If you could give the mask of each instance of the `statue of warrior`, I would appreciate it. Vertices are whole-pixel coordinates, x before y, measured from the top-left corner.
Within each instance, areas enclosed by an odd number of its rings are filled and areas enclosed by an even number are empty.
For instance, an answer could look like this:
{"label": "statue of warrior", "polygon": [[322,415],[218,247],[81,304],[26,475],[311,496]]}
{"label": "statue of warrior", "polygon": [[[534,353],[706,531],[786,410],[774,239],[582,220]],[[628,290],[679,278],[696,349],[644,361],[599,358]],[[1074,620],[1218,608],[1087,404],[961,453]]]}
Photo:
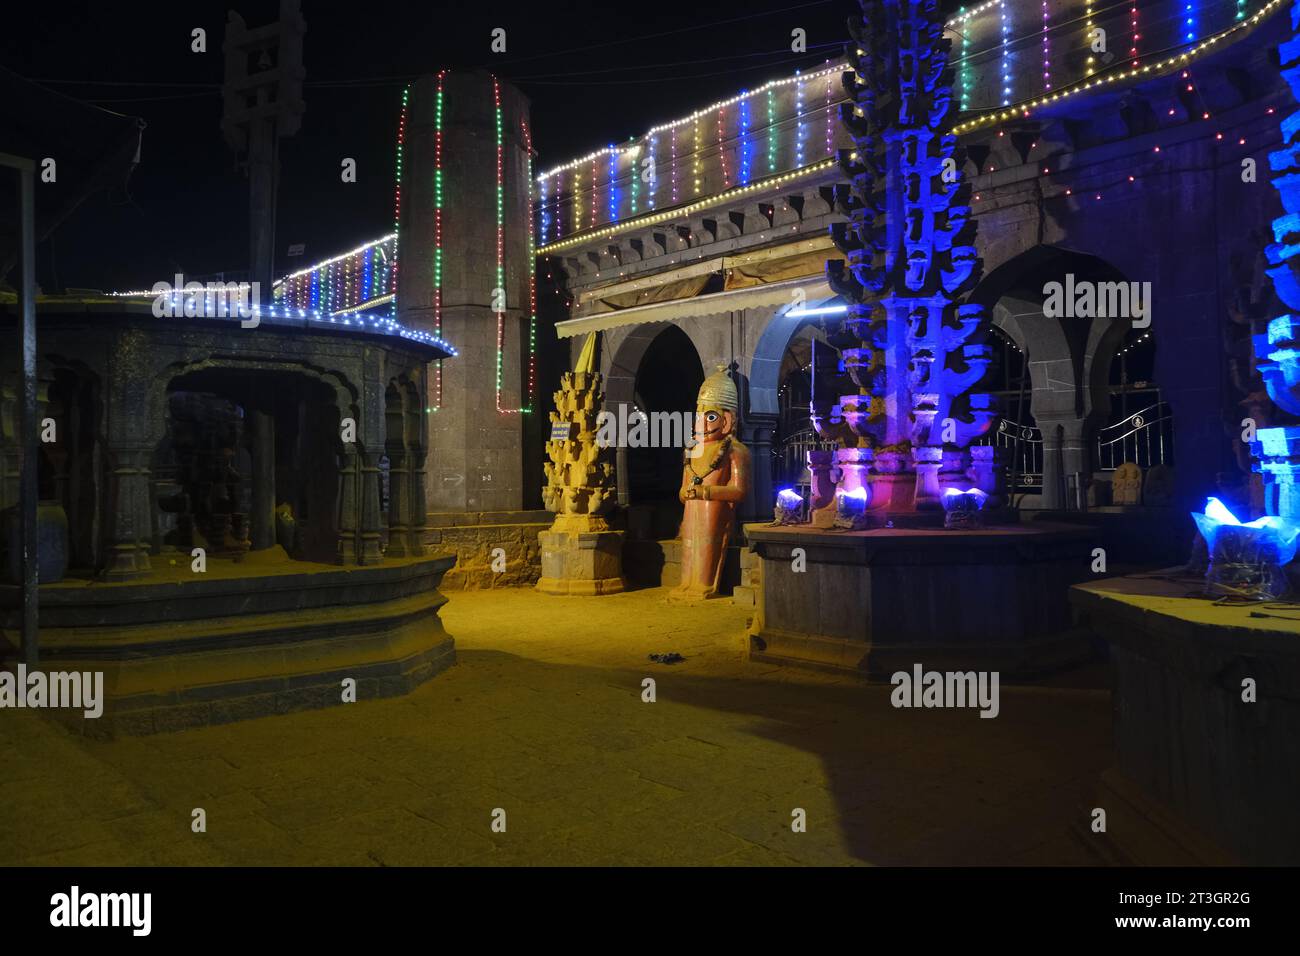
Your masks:
{"label": "statue of warrior", "polygon": [[675,599],[700,600],[716,595],[737,505],[747,495],[750,478],[750,452],[733,436],[737,426],[738,404],[737,390],[724,365],[703,381],[698,394],[694,431],[695,444],[684,455],[683,479],[679,497],[685,507],[680,533],[682,565],[680,586],[670,594]]}

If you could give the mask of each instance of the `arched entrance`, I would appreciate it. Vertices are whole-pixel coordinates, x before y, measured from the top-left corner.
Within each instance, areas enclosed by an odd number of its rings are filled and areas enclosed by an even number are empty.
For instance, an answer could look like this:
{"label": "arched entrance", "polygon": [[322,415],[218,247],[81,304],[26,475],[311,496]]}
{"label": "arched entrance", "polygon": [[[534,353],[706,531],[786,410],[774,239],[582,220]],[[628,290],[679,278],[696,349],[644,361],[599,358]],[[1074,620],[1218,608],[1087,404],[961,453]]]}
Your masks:
{"label": "arched entrance", "polygon": [[[971,299],[987,307],[993,324],[1023,354],[1028,376],[1029,412],[1018,422],[1004,400],[1001,410],[1004,420],[1018,424],[1007,477],[1018,462],[1024,472],[1033,472],[1039,450],[1027,446],[1041,441],[1041,493],[1035,502],[1031,494],[1025,505],[1053,509],[1078,505],[1097,465],[1095,431],[1109,420],[1111,399],[1108,378],[1111,362],[1130,330],[1151,323],[1149,300],[1145,317],[1134,314],[1139,300],[1128,295],[1134,285],[1118,269],[1100,258],[1050,246],[1037,246],[994,269],[975,290]],[[1015,376],[1009,371],[1004,388]],[[1020,491],[1030,491],[1017,480]]]}
{"label": "arched entrance", "polygon": [[[623,419],[639,412],[648,416],[665,412],[683,415],[693,413],[704,372],[698,351],[687,334],[675,325],[664,323],[640,327],[617,344],[612,360],[606,399],[607,410]],[[677,497],[681,479],[682,447],[627,447],[622,444],[617,449],[617,471],[620,503],[629,508],[629,527],[636,537],[662,539],[676,536],[683,508]]]}

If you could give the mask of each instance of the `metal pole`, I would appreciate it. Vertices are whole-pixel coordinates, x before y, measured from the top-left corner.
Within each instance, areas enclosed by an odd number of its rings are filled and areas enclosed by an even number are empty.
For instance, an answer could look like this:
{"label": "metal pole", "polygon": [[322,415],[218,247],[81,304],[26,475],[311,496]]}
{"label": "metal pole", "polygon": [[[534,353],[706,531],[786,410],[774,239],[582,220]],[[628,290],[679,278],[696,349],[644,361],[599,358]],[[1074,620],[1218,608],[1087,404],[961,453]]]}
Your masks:
{"label": "metal pole", "polygon": [[21,465],[19,491],[20,528],[23,582],[22,589],[21,656],[24,665],[35,667],[38,663],[38,550],[37,546],[38,446],[36,414],[37,400],[35,297],[36,293],[35,268],[34,160],[0,153],[0,165],[16,169],[18,175],[20,276],[19,294],[22,371],[21,438]]}

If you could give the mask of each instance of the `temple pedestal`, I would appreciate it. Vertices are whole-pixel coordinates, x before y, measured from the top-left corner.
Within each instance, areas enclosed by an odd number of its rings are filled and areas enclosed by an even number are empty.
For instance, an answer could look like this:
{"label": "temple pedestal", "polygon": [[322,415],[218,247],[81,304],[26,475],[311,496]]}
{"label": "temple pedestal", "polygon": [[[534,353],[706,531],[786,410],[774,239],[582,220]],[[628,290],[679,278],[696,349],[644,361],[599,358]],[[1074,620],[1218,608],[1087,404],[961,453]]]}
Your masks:
{"label": "temple pedestal", "polygon": [[[347,567],[269,558],[277,548],[252,553],[243,562],[212,561],[204,574],[193,574],[188,554],[155,557],[154,570],[131,581],[110,583],[75,578],[41,586],[40,652],[42,665],[52,671],[104,672],[103,716],[86,720],[81,710],[50,710],[51,715],[69,721],[77,733],[101,737],[174,731],[314,708],[342,706],[343,679],[354,680],[358,702],[404,694],[455,663],[454,639],[446,633],[438,614],[446,599],[438,587],[454,560],[449,555],[392,561],[369,567]],[[16,633],[21,604],[20,587],[0,585],[0,633]]]}
{"label": "temple pedestal", "polygon": [[[1069,586],[1089,576],[1093,537],[1088,530],[1064,525],[1038,524],[954,531],[920,527],[841,532],[795,527],[746,526],[746,538],[762,564],[755,619],[749,633],[751,659],[851,671],[881,678],[919,663],[934,669],[994,669],[1008,677],[1037,675],[1088,660],[1095,651],[1085,632],[1072,626],[1067,599]],[[918,517],[942,520],[942,512]]]}
{"label": "temple pedestal", "polygon": [[1282,611],[1261,611],[1249,605],[1221,605],[1185,596],[1203,583],[1198,578],[1117,577],[1071,588],[1070,598],[1081,621],[1110,645],[1116,766],[1104,775],[1097,790],[1109,817],[1103,848],[1118,862],[1161,865],[1242,863],[1258,866],[1295,865],[1300,859],[1300,819],[1295,810],[1300,794],[1300,763],[1292,758],[1300,731],[1300,654],[1295,622]]}
{"label": "temple pedestal", "polygon": [[624,532],[615,530],[556,530],[565,519],[561,518],[551,530],[540,532],[538,538],[541,550],[542,575],[536,586],[537,590],[551,594],[595,595],[618,593],[626,589],[621,566]]}

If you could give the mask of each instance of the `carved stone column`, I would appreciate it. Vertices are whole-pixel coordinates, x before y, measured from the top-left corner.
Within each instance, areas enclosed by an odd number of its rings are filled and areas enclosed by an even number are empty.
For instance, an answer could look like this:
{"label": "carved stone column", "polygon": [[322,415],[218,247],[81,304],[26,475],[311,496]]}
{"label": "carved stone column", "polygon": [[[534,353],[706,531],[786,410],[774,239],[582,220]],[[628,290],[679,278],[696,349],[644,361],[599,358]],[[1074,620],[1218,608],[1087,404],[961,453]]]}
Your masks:
{"label": "carved stone column", "polygon": [[384,452],[384,445],[367,443],[363,446],[359,467],[361,490],[358,564],[372,565],[382,562],[383,556],[381,541],[381,473],[379,462]]}
{"label": "carved stone column", "polygon": [[741,425],[741,441],[751,452],[751,482],[749,492],[741,508],[738,524],[750,521],[772,520],[775,500],[772,484],[772,450],[777,421],[777,415],[750,412]]}
{"label": "carved stone column", "polygon": [[360,512],[358,497],[360,455],[357,443],[344,443],[340,460],[339,493],[338,548],[338,562],[345,565],[358,564],[360,553],[358,535]]}
{"label": "carved stone column", "polygon": [[149,483],[150,472],[149,465],[153,444],[115,440],[110,438],[107,449],[110,465],[109,507],[110,541],[106,577],[110,580],[122,580],[138,577],[151,569],[150,557],[151,525]]}
{"label": "carved stone column", "polygon": [[253,411],[250,416],[251,431],[252,497],[250,525],[251,550],[257,551],[273,547],[276,543],[275,506],[275,421],[273,415],[264,411]]}
{"label": "carved stone column", "polygon": [[1041,419],[1037,421],[1043,437],[1043,481],[1042,502],[1045,509],[1062,509],[1068,507],[1067,495],[1068,477],[1076,472],[1081,473],[1085,481],[1091,476],[1090,454],[1085,439],[1085,423],[1078,419]]}

